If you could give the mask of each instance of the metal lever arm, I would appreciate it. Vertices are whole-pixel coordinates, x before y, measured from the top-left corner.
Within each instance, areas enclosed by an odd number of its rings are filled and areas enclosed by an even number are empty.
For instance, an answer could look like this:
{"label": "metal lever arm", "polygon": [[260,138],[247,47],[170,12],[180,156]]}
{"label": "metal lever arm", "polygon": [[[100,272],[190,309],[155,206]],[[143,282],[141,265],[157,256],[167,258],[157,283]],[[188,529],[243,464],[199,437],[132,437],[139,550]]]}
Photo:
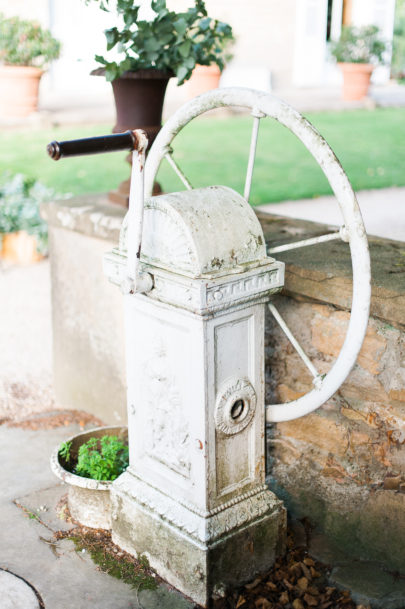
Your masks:
{"label": "metal lever arm", "polygon": [[144,178],[145,154],[148,143],[146,133],[140,129],[119,134],[103,136],[58,142],[54,141],[47,145],[47,152],[52,159],[57,160],[63,157],[87,155],[123,150],[133,151],[131,182],[128,216],[128,250],[126,279],[121,286],[121,290],[125,294],[140,292],[144,293],[150,291],[153,287],[153,277],[148,273],[141,272],[139,268],[140,262],[143,219],[144,197]]}
{"label": "metal lever arm", "polygon": [[79,156],[126,150],[138,150],[141,145],[140,139],[135,131],[125,131],[127,132],[117,134],[101,136],[59,142],[55,140],[47,145],[47,151],[49,156],[54,160],[58,160],[63,157]]}

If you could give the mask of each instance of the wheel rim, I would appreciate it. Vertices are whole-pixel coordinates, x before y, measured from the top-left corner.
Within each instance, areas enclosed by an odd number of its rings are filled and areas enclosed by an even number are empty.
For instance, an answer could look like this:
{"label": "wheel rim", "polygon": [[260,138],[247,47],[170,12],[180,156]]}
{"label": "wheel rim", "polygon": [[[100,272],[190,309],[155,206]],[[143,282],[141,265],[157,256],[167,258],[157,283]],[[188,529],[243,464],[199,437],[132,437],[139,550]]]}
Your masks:
{"label": "wheel rim", "polygon": [[370,263],[366,233],[358,204],[349,180],[335,155],[327,143],[314,127],[301,115],[287,104],[272,95],[248,89],[234,88],[213,90],[198,97],[185,104],[167,121],[157,137],[150,151],[145,168],[145,196],[151,196],[155,177],[161,162],[170,149],[170,144],[179,131],[193,119],[209,110],[220,107],[234,106],[250,108],[254,117],[267,116],[276,120],[292,132],[305,146],[321,167],[335,195],[343,216],[346,236],[351,251],[353,278],[353,290],[351,315],[343,346],[333,366],[316,387],[303,396],[290,402],[266,406],[266,422],[286,421],[308,414],[326,402],[338,389],[347,377],[354,365],[367,329],[371,293],[370,276]]}

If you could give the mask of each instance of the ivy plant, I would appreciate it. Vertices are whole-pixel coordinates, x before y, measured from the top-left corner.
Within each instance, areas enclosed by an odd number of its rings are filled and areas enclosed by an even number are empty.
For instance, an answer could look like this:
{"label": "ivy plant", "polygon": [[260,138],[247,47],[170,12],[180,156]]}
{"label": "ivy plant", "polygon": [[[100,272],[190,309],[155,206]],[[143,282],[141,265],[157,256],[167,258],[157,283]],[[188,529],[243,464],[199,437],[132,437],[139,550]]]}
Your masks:
{"label": "ivy plant", "polygon": [[47,247],[47,235],[48,237],[47,225],[40,215],[40,203],[54,199],[55,195],[53,190],[46,187],[34,179],[26,177],[21,174],[17,174],[12,177],[8,174],[4,174],[0,179],[0,234],[11,233],[25,230],[28,233],[35,236],[37,240],[37,248],[40,253],[46,253]]}
{"label": "ivy plant", "polygon": [[[80,476],[97,480],[111,481],[116,479],[128,467],[129,461],[129,456],[128,445],[122,442],[117,436],[109,435],[105,435],[100,439],[93,437],[79,447],[77,462],[73,472]],[[64,442],[59,449],[59,455],[63,458],[66,463],[70,463],[71,457],[71,442]]]}
{"label": "ivy plant", "polygon": [[156,16],[151,21],[138,19],[140,7],[131,0],[86,0],[86,2],[97,2],[102,10],[109,12],[116,11],[120,19],[121,27],[113,27],[105,30],[107,51],[115,51],[123,58],[112,62],[103,56],[96,55],[95,59],[104,67],[106,79],[112,81],[127,71],[136,71],[146,69],[155,69],[177,76],[179,86],[190,77],[196,64],[203,65],[217,64],[222,72],[227,59],[226,48],[233,39],[232,29],[230,25],[209,17],[203,0],[195,0],[194,5],[185,12],[170,11],[166,5],[166,0],[152,0],[151,6]]}
{"label": "ivy plant", "polygon": [[42,28],[38,22],[29,20],[24,20],[17,17],[6,18],[0,12],[0,62],[8,65],[33,66],[43,68],[52,60],[57,59],[60,53],[60,42],[54,38],[49,30]]}
{"label": "ivy plant", "polygon": [[384,63],[384,54],[387,49],[387,43],[381,38],[381,34],[379,28],[373,25],[359,27],[351,26],[344,26],[339,40],[331,43],[331,52],[338,62],[347,63],[372,63],[376,65]]}

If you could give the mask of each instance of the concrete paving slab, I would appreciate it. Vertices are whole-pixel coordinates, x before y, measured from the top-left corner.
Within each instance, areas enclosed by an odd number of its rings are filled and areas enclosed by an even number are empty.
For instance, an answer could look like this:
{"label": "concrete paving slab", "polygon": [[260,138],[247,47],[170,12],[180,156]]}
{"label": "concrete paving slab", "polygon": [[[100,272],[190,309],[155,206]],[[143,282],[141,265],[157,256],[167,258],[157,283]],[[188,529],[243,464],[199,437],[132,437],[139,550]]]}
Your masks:
{"label": "concrete paving slab", "polygon": [[405,605],[405,580],[396,577],[392,574],[385,571],[377,564],[369,562],[359,562],[351,561],[345,565],[338,566],[333,569],[330,578],[331,584],[336,585],[341,588],[351,590],[353,599],[356,603],[366,605],[371,605],[373,609],[404,609]]}
{"label": "concrete paving slab", "polygon": [[37,597],[33,590],[24,580],[17,576],[4,570],[0,570],[0,589],[1,609],[40,609],[40,605]]}
{"label": "concrete paving slab", "polygon": [[21,507],[34,518],[38,519],[47,527],[53,531],[66,531],[72,529],[75,525],[64,520],[60,515],[58,511],[58,505],[62,498],[67,492],[67,486],[62,483],[34,492],[20,498],[15,499],[16,505]]}
{"label": "concrete paving slab", "polygon": [[[361,210],[367,233],[373,235],[399,241],[405,241],[405,187],[398,188],[389,188],[359,191],[356,193]],[[257,210],[284,216],[339,226],[344,222],[336,198],[332,196],[323,196],[312,199],[306,199],[261,205],[255,208]]]}
{"label": "concrete paving slab", "polygon": [[[54,516],[47,510],[40,510],[41,505],[50,508],[64,491],[63,486],[56,483],[49,466],[49,457],[54,447],[81,428],[77,425],[49,430],[25,430],[2,425],[0,429],[0,458],[7,466],[0,469],[0,511],[2,522],[0,529],[0,567],[18,575],[31,585],[41,597],[46,609],[88,609],[92,607],[99,609],[139,609],[139,605],[136,591],[126,584],[100,571],[87,553],[76,553],[73,542],[67,539],[56,542],[53,538],[53,527],[59,528]],[[167,586],[162,585],[155,591],[145,592],[143,605],[148,609],[191,609],[195,605]],[[45,520],[43,524],[15,504],[16,498],[29,510]]]}

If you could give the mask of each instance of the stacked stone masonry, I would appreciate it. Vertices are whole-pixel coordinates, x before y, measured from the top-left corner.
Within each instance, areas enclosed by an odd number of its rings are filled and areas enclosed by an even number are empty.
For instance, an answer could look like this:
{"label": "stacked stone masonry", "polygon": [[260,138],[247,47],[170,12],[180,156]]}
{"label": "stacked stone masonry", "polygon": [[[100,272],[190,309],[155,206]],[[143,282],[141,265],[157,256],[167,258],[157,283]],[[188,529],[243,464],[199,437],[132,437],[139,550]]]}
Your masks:
{"label": "stacked stone masonry", "polygon": [[[394,571],[405,572],[405,244],[370,238],[373,280],[373,293],[369,326],[357,363],[346,381],[334,397],[317,411],[299,419],[267,426],[268,474],[272,488],[285,502],[291,514],[298,518],[307,518],[310,524],[325,534],[336,547],[360,559],[377,560]],[[350,270],[344,245],[339,243],[296,251],[282,257],[286,264],[286,293],[276,298],[279,310],[321,374],[329,372],[342,346],[350,316],[347,305]],[[312,377],[272,317],[268,315],[266,331],[266,386],[268,402],[286,402],[297,398],[310,390]],[[311,223],[267,218],[263,215],[261,219],[265,229],[266,241],[279,244],[292,233],[308,236],[326,229]],[[381,268],[381,252],[385,248],[389,254]],[[283,227],[284,235],[275,230],[277,225]],[[386,297],[385,310],[382,296]]]}

